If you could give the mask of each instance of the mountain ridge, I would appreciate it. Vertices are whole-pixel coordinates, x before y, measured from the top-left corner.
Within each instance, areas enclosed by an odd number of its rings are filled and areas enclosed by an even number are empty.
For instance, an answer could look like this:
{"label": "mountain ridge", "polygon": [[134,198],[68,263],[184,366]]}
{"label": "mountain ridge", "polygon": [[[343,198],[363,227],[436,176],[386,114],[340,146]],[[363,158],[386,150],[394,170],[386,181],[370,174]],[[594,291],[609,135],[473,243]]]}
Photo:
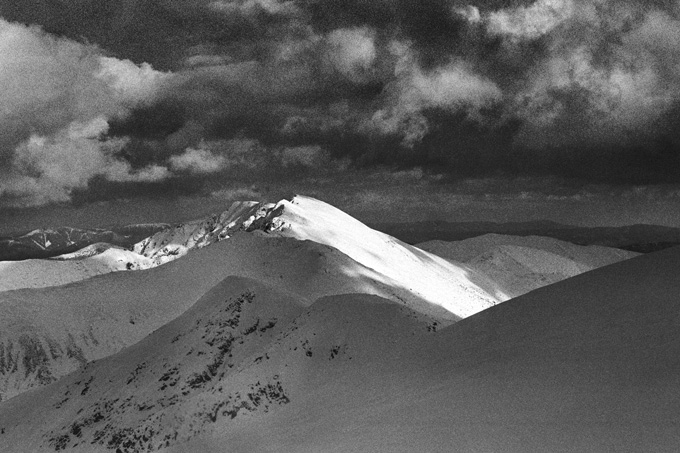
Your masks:
{"label": "mountain ridge", "polygon": [[[35,387],[45,385],[78,368],[86,361],[100,359],[136,342],[182,313],[219,281],[231,275],[253,278],[292,293],[308,304],[323,296],[348,293],[365,293],[378,295],[449,323],[499,302],[495,296],[486,292],[484,277],[475,275],[468,269],[422,251],[403,246],[381,233],[376,232],[327,205],[324,217],[313,221],[305,211],[309,206],[290,207],[286,201],[284,210],[268,205],[270,216],[256,216],[245,226],[253,230],[240,229],[228,240],[221,240],[160,266],[138,271],[109,273],[61,286],[0,292],[0,353],[11,366],[0,369],[0,393],[4,399]],[[339,229],[335,235],[347,239],[336,241],[339,248],[333,247],[333,241],[314,242],[311,236],[322,236],[335,229]],[[358,243],[354,238],[357,231],[364,241]],[[67,264],[73,261],[59,261],[54,264]],[[314,206],[322,202],[306,201]]]}
{"label": "mountain ridge", "polygon": [[[196,307],[139,344],[92,365],[54,385],[0,404],[0,442],[19,451],[98,451],[218,452],[229,446],[230,451],[297,452],[304,451],[447,452],[454,448],[462,451],[555,452],[610,451],[675,451],[680,444],[678,402],[680,342],[675,340],[678,321],[680,247],[616,263],[537,290],[444,328],[404,306],[372,296],[346,294],[321,299],[307,307],[274,303],[284,295],[258,300],[258,292],[276,291],[249,280],[224,281]],[[183,369],[174,366],[193,346],[195,355],[215,338],[230,339],[233,331],[235,348],[254,348],[230,367],[229,350],[208,380],[195,380],[193,364]],[[241,309],[243,324],[234,325],[235,311],[218,317],[216,310],[230,310],[235,298],[248,293],[244,288],[252,289],[254,305]],[[276,307],[291,307],[290,322],[275,322],[279,333],[257,332],[274,316]],[[125,383],[132,378],[148,383],[147,391],[134,392]],[[214,342],[201,367],[220,355],[220,344]],[[71,416],[61,419],[49,415],[62,410]],[[204,330],[212,319],[218,330]]]}

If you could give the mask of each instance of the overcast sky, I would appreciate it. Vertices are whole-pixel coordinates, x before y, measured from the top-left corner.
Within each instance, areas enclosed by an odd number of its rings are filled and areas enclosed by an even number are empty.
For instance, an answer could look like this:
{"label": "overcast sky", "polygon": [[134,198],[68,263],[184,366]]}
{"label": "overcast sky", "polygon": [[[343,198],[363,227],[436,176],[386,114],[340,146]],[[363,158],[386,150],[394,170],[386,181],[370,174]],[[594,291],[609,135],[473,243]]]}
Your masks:
{"label": "overcast sky", "polygon": [[275,199],[297,192],[319,197],[368,221],[429,219],[514,221],[548,218],[568,223],[593,225],[641,222],[680,225],[680,0],[502,0],[470,2],[454,0],[106,0],[0,0],[0,231],[58,224],[99,225],[148,221],[172,221],[226,208],[231,199]]}

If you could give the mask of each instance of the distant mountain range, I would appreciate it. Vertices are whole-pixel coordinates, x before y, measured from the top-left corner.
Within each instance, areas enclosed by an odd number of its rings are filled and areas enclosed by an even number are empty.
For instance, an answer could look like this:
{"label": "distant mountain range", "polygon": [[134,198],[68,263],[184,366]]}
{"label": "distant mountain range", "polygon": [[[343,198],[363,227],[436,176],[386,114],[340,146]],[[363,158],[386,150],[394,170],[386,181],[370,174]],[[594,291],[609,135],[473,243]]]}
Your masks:
{"label": "distant mountain range", "polygon": [[302,452],[598,451],[678,451],[680,364],[677,340],[680,248],[643,255],[611,247],[578,245],[548,237],[488,234],[456,242],[431,241],[413,246],[371,228],[330,205],[308,197],[298,196],[275,203],[237,202],[222,214],[163,228],[125,248],[101,241],[50,260],[0,261],[0,450],[22,453],[55,452]]}
{"label": "distant mountain range", "polygon": [[466,265],[489,278],[493,285],[493,293],[504,299],[516,297],[536,289],[580,274],[597,268],[635,257],[639,253],[615,248],[591,245],[587,246],[578,245],[552,238],[539,236],[521,236],[489,234],[458,241],[430,241],[418,244],[418,248]]}
{"label": "distant mountain range", "polygon": [[128,248],[143,239],[170,226],[166,224],[142,224],[138,225],[131,225],[110,229],[82,229],[67,227],[62,227],[51,229],[37,229],[32,231],[9,236],[0,237],[0,261],[8,261],[32,259],[43,259],[77,251],[87,246],[98,243],[106,243],[124,248]]}
{"label": "distant mountain range", "polygon": [[395,237],[409,244],[415,244],[433,240],[458,241],[490,233],[519,236],[545,236],[580,245],[596,245],[619,248],[642,253],[647,253],[675,246],[680,244],[680,228],[676,228],[653,225],[634,225],[618,227],[582,227],[559,224],[551,221],[538,221],[514,223],[476,222],[465,222],[426,221],[422,222],[398,223],[381,223],[371,224],[371,227]]}
{"label": "distant mountain range", "polygon": [[[579,245],[596,245],[619,248],[642,253],[657,251],[680,244],[680,228],[651,225],[635,225],[620,227],[578,227],[547,221],[516,223],[426,221],[422,222],[369,224],[374,228],[411,245],[433,240],[458,241],[491,233],[518,236],[541,236],[553,238]],[[99,243],[104,243],[130,250],[138,243],[158,233],[171,229],[168,223],[130,225],[108,229],[82,229],[66,227],[40,229],[8,236],[0,236],[0,261],[14,261],[30,259],[44,259],[79,251],[85,247]],[[229,231],[223,213],[193,222],[183,223],[181,229],[173,228],[171,233],[156,237],[137,247],[136,252],[150,258],[157,263],[165,262],[171,254],[162,250],[165,245],[183,236],[188,241],[190,249],[194,243],[199,247],[220,239],[218,235],[227,236]],[[239,203],[239,210],[248,209],[260,204],[253,202]],[[170,245],[174,254],[182,255],[184,251]],[[220,225],[225,229],[221,230],[214,225]]]}

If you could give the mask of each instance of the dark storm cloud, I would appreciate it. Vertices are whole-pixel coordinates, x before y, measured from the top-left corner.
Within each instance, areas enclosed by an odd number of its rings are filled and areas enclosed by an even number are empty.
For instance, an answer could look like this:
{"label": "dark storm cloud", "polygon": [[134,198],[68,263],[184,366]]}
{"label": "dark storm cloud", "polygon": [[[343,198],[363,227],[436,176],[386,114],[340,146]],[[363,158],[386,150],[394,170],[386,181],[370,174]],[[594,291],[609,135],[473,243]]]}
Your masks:
{"label": "dark storm cloud", "polygon": [[[24,76],[17,99],[4,99],[2,151],[5,178],[0,195],[5,204],[36,204],[68,200],[76,193],[104,193],[96,187],[134,185],[144,193],[163,184],[181,191],[212,191],[233,178],[271,180],[375,167],[422,168],[450,179],[493,176],[557,176],[612,183],[680,182],[678,125],[680,105],[680,9],[674,1],[548,0],[523,1],[401,0],[290,0],[123,0],[106,2],[29,0],[19,3],[0,0],[0,15],[9,20],[43,25],[45,31],[3,22],[3,33],[12,37],[29,57],[5,77]],[[0,60],[16,61],[18,52],[9,46],[0,48]],[[89,162],[70,176],[65,162]]]}

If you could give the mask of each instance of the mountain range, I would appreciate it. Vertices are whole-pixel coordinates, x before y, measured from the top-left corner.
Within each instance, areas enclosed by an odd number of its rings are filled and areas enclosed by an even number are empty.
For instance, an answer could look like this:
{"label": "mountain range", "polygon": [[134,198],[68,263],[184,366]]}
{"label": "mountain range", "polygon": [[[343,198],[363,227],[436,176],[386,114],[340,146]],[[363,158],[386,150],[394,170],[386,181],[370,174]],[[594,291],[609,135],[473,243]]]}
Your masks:
{"label": "mountain range", "polygon": [[550,221],[535,221],[506,223],[484,222],[467,222],[424,221],[420,222],[375,223],[370,226],[398,238],[406,243],[415,244],[434,240],[451,241],[459,241],[490,233],[519,236],[536,236],[549,237],[579,245],[595,245],[619,248],[642,253],[648,253],[680,245],[680,228],[643,224],[614,227],[584,227],[562,224]]}
{"label": "mountain range", "polygon": [[35,259],[48,258],[77,251],[87,246],[99,243],[105,243],[126,248],[149,236],[170,226],[166,224],[138,224],[109,229],[84,229],[65,227],[50,229],[38,229],[26,232],[0,237],[0,261]]}
{"label": "mountain range", "polygon": [[[458,242],[431,241],[414,246],[372,229],[334,207],[313,198],[298,196],[275,203],[237,202],[222,214],[162,229],[126,248],[99,242],[55,259],[0,263],[0,282],[14,281],[16,289],[0,290],[0,446],[12,452],[71,451],[93,452],[342,451],[676,451],[680,445],[678,399],[677,293],[676,269],[680,263],[680,248],[643,255],[609,247],[576,245],[551,238],[489,234]],[[78,276],[65,284],[58,276]]]}
{"label": "mountain range", "polygon": [[493,234],[487,234],[460,241],[433,241],[417,244],[418,248],[466,265],[485,275],[494,283],[497,295],[505,300],[600,267],[637,256],[638,253],[615,248],[599,246],[583,246],[547,237],[533,236],[517,236]]}
{"label": "mountain range", "polygon": [[11,451],[165,451],[169,452],[266,451],[366,451],[385,452],[506,451],[510,452],[567,451],[675,451],[680,444],[679,343],[676,339],[679,251],[674,249],[619,262],[545,287],[443,328],[432,318],[393,301],[370,295],[349,294],[320,298],[309,306],[267,284],[233,276],[223,280],[183,314],[135,345],[105,359],[95,361],[50,386],[15,397],[0,405],[0,441]]}

